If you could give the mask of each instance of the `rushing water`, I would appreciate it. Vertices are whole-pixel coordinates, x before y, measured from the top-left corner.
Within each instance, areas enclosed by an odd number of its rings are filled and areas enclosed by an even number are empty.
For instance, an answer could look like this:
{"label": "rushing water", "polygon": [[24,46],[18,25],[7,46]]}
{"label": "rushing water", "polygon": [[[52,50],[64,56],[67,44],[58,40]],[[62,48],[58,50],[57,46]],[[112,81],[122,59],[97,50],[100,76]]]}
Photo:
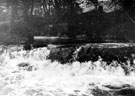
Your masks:
{"label": "rushing water", "polygon": [[[100,59],[99,60],[95,62],[90,62],[92,61],[82,63],[78,62],[68,63],[63,65],[56,61],[54,62],[50,62],[52,61],[46,59],[50,52],[51,51],[46,48],[40,48],[29,51],[22,50],[22,47],[20,46],[5,47],[1,46],[0,49],[0,82],[0,96],[120,96],[117,91],[121,88],[130,88],[134,89],[135,85],[135,72],[134,67],[128,66],[127,64],[127,69],[130,71],[128,76],[126,76],[123,67],[115,61],[111,63],[113,64],[108,65]],[[134,95],[129,95],[132,96]]]}

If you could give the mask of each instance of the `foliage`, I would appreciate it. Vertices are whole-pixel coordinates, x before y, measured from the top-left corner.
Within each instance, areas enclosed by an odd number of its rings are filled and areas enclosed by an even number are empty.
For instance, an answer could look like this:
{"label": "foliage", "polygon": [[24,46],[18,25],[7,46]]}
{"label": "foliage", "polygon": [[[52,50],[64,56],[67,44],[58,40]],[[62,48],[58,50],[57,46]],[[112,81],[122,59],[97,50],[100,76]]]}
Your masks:
{"label": "foliage", "polygon": [[[112,26],[116,26],[122,23],[127,20],[126,18],[130,18],[133,23],[133,18],[135,14],[134,15],[133,10],[135,6],[135,1],[131,0],[128,2],[125,0],[116,0],[108,1],[94,0],[42,0],[6,0],[6,4],[9,10],[10,16],[11,29],[12,33],[17,34],[24,36],[32,35],[49,35],[53,36],[60,35],[67,35],[73,39],[74,37],[75,39],[77,35],[82,35],[82,34],[86,35],[89,41],[92,42],[101,42],[105,41],[101,39],[106,35],[106,31],[112,27]],[[124,14],[122,13],[127,12],[128,16],[128,17],[119,18]],[[106,10],[105,6],[108,6]]]}

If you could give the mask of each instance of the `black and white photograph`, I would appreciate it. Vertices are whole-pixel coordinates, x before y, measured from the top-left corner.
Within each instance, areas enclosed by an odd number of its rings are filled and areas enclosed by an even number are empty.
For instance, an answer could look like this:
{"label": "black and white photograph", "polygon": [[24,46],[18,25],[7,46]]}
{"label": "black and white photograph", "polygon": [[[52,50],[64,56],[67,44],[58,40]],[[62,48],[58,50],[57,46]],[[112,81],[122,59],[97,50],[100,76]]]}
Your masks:
{"label": "black and white photograph", "polygon": [[0,0],[0,96],[135,96],[135,0]]}

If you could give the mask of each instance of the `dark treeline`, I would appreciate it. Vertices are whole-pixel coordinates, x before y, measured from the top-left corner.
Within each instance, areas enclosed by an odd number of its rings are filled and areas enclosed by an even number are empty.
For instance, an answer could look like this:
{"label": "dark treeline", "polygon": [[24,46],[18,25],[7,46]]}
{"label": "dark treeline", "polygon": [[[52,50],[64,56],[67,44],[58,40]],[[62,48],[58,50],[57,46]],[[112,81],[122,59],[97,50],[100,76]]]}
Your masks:
{"label": "dark treeline", "polygon": [[[135,27],[134,23],[135,23],[134,19],[135,11],[134,13],[135,1],[133,0],[113,0],[109,2],[108,8],[110,8],[110,10],[114,8],[115,9],[110,12],[104,12],[104,7],[102,7],[106,5],[106,2],[95,0],[4,0],[0,2],[1,3],[5,3],[6,7],[10,10],[10,26],[9,26],[11,34],[15,34],[26,37],[37,35],[54,36],[69,36],[72,40],[72,38],[76,38],[78,36],[85,36],[91,42],[104,42],[104,39],[107,39],[112,37],[116,39],[117,42],[117,40],[128,41],[128,42],[133,40],[134,31]],[[94,8],[95,9],[86,11],[88,10],[87,9],[91,8],[86,6],[90,6]],[[85,5],[86,8],[82,8],[81,4],[82,5]],[[120,8],[116,9],[118,5]]]}

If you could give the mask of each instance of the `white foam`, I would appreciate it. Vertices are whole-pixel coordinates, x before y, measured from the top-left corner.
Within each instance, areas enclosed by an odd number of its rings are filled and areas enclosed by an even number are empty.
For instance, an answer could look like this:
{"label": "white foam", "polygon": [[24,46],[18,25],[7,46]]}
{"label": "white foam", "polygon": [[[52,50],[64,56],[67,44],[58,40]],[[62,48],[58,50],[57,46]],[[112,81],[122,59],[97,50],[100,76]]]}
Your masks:
{"label": "white foam", "polygon": [[[102,62],[100,61],[94,62],[94,63],[90,61],[85,63],[75,62],[71,64],[67,64],[63,65],[58,62],[51,62],[50,60],[46,60],[46,56],[48,56],[49,52],[50,51],[45,48],[40,48],[42,49],[36,49],[29,51],[31,52],[25,51],[17,51],[19,52],[13,51],[7,52],[2,54],[2,63],[0,67],[0,79],[2,83],[0,85],[0,89],[3,89],[0,91],[0,95],[7,96],[27,96],[31,94],[34,94],[31,96],[35,96],[39,94],[51,94],[48,96],[55,96],[58,94],[62,96],[66,96],[68,94],[89,94],[89,96],[93,96],[90,92],[95,88],[97,87],[106,90],[112,90],[105,87],[103,86],[107,85],[120,86],[124,84],[129,84],[133,86],[134,86],[135,82],[135,77],[134,72],[131,72],[131,75],[127,76],[125,75],[123,70],[121,66],[115,67],[107,66],[103,66]],[[20,64],[21,63],[29,63],[35,70],[30,71],[24,70],[19,69],[18,64]],[[13,56],[15,58],[10,58]]]}

